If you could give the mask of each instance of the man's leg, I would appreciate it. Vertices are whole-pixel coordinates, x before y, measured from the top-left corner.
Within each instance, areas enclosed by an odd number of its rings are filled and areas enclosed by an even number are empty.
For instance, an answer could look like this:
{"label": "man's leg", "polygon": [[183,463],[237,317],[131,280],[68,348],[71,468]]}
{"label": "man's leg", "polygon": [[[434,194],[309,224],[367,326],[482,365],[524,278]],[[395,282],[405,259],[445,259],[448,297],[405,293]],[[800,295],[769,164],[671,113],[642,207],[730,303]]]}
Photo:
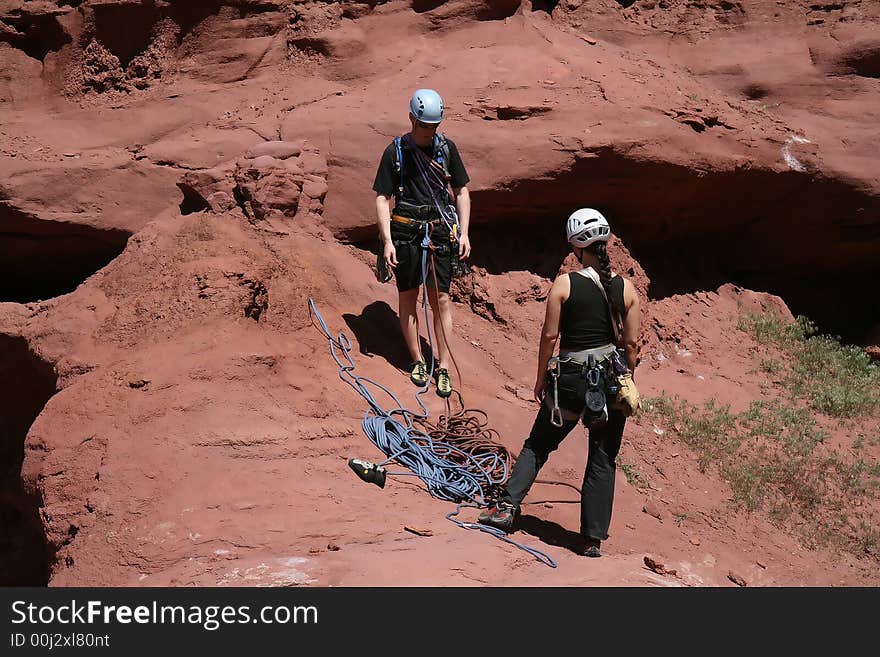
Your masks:
{"label": "man's leg", "polygon": [[452,304],[449,294],[442,292],[438,293],[436,289],[428,289],[428,299],[433,312],[434,343],[437,349],[438,359],[437,367],[441,369],[448,369],[450,365],[449,347],[448,342],[451,338],[453,329],[452,316]]}
{"label": "man's leg", "polygon": [[418,323],[417,306],[419,288],[415,288],[408,290],[399,292],[399,319],[401,328],[412,362],[422,361],[423,357],[421,353]]}

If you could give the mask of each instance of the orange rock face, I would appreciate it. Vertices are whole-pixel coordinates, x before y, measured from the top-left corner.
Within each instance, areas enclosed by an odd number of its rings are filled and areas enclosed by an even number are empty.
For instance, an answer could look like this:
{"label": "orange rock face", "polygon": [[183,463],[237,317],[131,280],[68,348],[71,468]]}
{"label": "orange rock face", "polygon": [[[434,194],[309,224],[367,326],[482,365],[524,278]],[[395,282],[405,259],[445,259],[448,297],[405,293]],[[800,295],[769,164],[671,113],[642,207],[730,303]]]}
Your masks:
{"label": "orange rock face", "polygon": [[[777,585],[878,584],[875,553],[809,552],[765,513],[736,511],[719,472],[703,470],[670,428],[635,418],[628,426],[620,463],[642,471],[654,491],[617,477],[615,517],[597,569],[565,547],[578,539],[577,493],[537,483],[525,504],[526,530],[516,537],[549,553],[561,565],[555,571],[442,519],[449,507],[391,470],[384,490],[350,476],[348,458],[384,459],[360,431],[366,403],[343,382],[307,307],[312,297],[334,333],[347,332],[359,374],[382,382],[415,408],[397,317],[397,294],[373,276],[377,238],[372,184],[382,149],[409,128],[406,105],[414,88],[436,87],[446,102],[442,131],[456,142],[469,172],[472,213],[470,274],[454,284],[456,384],[469,406],[484,409],[505,446],[517,453],[538,408],[530,399],[545,298],[555,275],[575,267],[564,240],[564,220],[576,207],[598,207],[612,223],[611,260],[644,299],[641,363],[635,379],[644,398],[676,393],[696,403],[712,399],[739,411],[768,393],[753,356],[763,348],[736,326],[743,311],[808,314],[825,330],[877,349],[880,198],[878,3],[648,0],[545,3],[491,0],[335,3],[273,1],[59,2],[0,1],[0,361],[6,374],[0,392],[0,584],[103,585],[368,585],[373,584],[642,585],[659,581],[639,555],[654,554],[670,582],[698,585]],[[553,455],[540,477],[579,486],[587,452],[578,428]],[[829,424],[830,444],[852,446],[854,434]],[[446,409],[432,393],[424,398],[435,418]],[[863,458],[876,464],[878,446],[866,439]],[[877,510],[870,501],[860,512],[876,528]]]}

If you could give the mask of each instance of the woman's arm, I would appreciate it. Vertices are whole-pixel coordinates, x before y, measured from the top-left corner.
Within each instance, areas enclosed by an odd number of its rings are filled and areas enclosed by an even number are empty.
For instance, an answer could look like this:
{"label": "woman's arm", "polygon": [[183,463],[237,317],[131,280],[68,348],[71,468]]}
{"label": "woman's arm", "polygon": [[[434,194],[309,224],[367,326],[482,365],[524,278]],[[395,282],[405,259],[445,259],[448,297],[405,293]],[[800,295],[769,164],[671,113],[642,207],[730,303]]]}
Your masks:
{"label": "woman's arm", "polygon": [[634,374],[638,361],[641,315],[639,295],[631,281],[624,279],[624,302],[626,310],[623,323],[623,337],[625,356],[628,368]]}
{"label": "woman's arm", "polygon": [[553,354],[559,333],[562,303],[568,298],[570,291],[570,281],[567,274],[556,278],[549,292],[546,305],[545,318],[541,334],[539,346],[537,374],[534,391],[536,401],[541,401],[544,392],[546,372],[549,360]]}

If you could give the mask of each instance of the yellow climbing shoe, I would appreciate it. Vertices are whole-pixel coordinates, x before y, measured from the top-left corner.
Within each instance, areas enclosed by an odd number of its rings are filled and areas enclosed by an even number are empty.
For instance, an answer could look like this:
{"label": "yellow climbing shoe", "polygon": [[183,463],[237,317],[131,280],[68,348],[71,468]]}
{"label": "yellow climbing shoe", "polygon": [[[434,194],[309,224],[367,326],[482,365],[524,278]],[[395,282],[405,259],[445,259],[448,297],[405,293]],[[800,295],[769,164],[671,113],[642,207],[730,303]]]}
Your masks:
{"label": "yellow climbing shoe", "polygon": [[417,361],[411,364],[411,371],[410,378],[413,384],[419,387],[424,387],[428,381],[428,375],[425,362],[421,361]]}
{"label": "yellow climbing shoe", "polygon": [[438,396],[445,398],[450,396],[452,392],[452,387],[450,377],[447,369],[443,368],[437,369],[437,392]]}

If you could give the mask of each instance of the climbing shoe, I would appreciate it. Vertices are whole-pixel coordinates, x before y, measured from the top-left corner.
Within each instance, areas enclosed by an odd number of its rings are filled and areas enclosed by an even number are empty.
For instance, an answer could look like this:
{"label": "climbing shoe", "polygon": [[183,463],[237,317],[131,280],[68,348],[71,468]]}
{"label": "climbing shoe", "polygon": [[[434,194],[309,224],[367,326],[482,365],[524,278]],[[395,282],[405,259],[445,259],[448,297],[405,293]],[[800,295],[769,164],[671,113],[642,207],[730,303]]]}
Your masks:
{"label": "climbing shoe", "polygon": [[451,380],[447,369],[441,367],[437,372],[437,392],[438,396],[445,398],[449,397],[452,392]]}
{"label": "climbing shoe", "polygon": [[428,375],[425,362],[421,361],[417,361],[412,364],[411,369],[410,378],[413,384],[419,387],[424,387],[428,381]]}
{"label": "climbing shoe", "polygon": [[596,539],[588,538],[583,552],[583,555],[587,557],[596,558],[601,557],[600,544],[602,543]]}
{"label": "climbing shoe", "polygon": [[481,524],[494,527],[502,530],[508,533],[512,533],[516,512],[516,507],[509,502],[499,501],[496,506],[482,513],[478,518],[478,522]]}

